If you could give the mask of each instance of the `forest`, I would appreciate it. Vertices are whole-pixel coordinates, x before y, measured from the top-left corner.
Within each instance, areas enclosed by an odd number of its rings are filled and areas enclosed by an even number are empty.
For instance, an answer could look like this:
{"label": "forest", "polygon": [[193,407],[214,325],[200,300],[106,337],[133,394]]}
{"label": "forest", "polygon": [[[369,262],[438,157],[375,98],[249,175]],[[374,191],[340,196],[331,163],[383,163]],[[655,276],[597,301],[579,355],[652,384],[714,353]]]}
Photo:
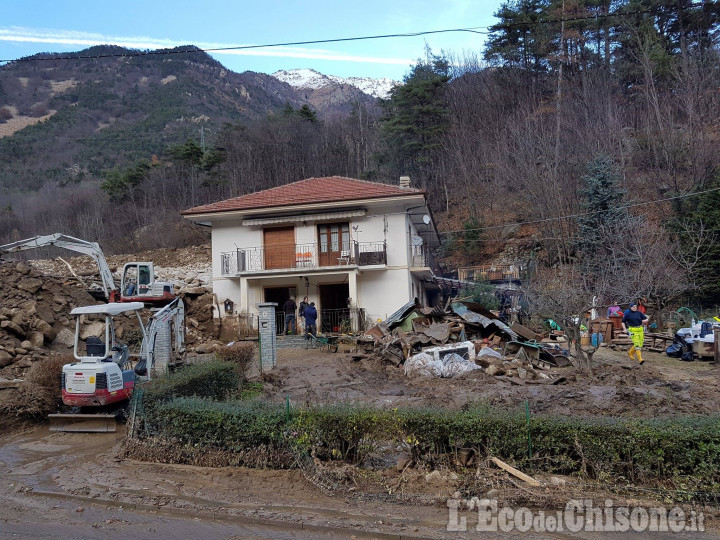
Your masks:
{"label": "forest", "polygon": [[320,113],[307,106],[288,104],[270,114],[226,123],[205,141],[194,136],[157,152],[83,177],[74,182],[47,182],[20,204],[0,207],[0,241],[59,230],[111,246],[110,252],[178,246],[206,240],[208,232],[192,228],[177,212],[190,207],[311,177],[336,175],[395,183],[400,175],[410,175],[413,187],[424,188],[445,239],[438,254],[450,271],[458,265],[494,262],[512,241],[534,268],[531,287],[537,308],[556,313],[559,305],[570,312],[580,312],[590,296],[647,297],[662,305],[685,299],[707,306],[720,304],[720,109],[719,4],[710,1],[668,0],[508,0],[497,13],[483,51],[461,53],[427,49],[386,101],[356,103],[351,112]]}

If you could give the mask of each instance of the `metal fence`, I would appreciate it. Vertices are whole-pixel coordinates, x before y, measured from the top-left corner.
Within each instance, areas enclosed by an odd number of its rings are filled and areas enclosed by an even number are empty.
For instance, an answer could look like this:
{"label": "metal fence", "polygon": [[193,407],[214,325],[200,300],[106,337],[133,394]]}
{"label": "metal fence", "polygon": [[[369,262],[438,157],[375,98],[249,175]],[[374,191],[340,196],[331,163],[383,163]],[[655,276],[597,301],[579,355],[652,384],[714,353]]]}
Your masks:
{"label": "metal fence", "polygon": [[283,246],[239,248],[234,251],[221,253],[221,275],[235,275],[247,272],[254,272],[270,270],[287,270],[341,266],[359,266],[382,265],[387,264],[387,248],[385,242],[352,242],[348,249],[335,252],[322,252],[317,243],[307,244],[299,244]]}
{"label": "metal fence", "polygon": [[[364,331],[367,327],[365,310],[361,308],[347,308],[343,309],[324,309],[318,311],[317,330],[323,333],[354,333]],[[282,312],[276,312],[276,326],[278,334],[284,334],[286,326],[286,315]],[[292,334],[300,333],[304,325],[304,321],[300,322],[300,318],[296,317],[296,324]]]}

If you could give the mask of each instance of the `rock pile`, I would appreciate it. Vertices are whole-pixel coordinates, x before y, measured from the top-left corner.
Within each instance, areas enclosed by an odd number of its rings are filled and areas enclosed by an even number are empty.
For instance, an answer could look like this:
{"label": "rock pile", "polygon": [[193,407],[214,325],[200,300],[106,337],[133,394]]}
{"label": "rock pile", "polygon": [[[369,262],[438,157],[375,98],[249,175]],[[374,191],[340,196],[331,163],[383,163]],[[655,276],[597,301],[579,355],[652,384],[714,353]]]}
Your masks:
{"label": "rock pile", "polygon": [[72,308],[81,305],[92,304],[96,302],[85,290],[61,280],[45,276],[25,263],[21,262],[16,264],[0,264],[0,281],[3,285],[0,289],[0,376],[18,376],[30,367],[32,363],[48,355],[50,346],[63,347],[67,350],[68,344],[72,345],[74,336],[68,314]]}

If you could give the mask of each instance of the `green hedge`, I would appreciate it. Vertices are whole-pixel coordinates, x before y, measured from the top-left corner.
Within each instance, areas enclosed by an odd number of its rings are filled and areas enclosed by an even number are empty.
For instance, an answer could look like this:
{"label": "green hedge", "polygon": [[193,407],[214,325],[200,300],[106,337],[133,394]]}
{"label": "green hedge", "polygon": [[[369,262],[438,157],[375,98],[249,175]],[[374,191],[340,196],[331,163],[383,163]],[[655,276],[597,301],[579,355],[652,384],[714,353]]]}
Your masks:
{"label": "green hedge", "polygon": [[242,376],[236,364],[222,361],[213,361],[188,365],[177,371],[166,376],[155,379],[145,386],[143,400],[146,408],[151,408],[157,404],[171,400],[177,397],[189,397],[193,396],[218,400],[226,399],[232,393],[237,392],[242,381]]}
{"label": "green hedge", "polygon": [[153,409],[146,419],[152,433],[158,433],[186,444],[199,445],[236,451],[250,449],[261,445],[276,446],[285,438],[284,433],[287,428],[286,413],[283,407],[259,401],[216,402],[194,398],[176,398]]}
{"label": "green hedge", "polygon": [[284,405],[254,401],[216,402],[194,398],[178,398],[159,405],[147,418],[156,433],[185,443],[237,451],[262,446],[314,451],[321,459],[341,459],[359,463],[376,449],[401,446],[409,450],[417,461],[433,463],[449,459],[456,448],[473,448],[480,457],[495,456],[513,463],[528,472],[577,474],[591,478],[621,482],[662,484],[689,489],[718,489],[720,485],[720,417],[691,417],[645,420],[536,416],[531,419],[532,457],[528,455],[528,434],[525,416],[478,407],[462,411],[427,409],[375,409],[367,407],[333,406],[293,409],[288,416]]}

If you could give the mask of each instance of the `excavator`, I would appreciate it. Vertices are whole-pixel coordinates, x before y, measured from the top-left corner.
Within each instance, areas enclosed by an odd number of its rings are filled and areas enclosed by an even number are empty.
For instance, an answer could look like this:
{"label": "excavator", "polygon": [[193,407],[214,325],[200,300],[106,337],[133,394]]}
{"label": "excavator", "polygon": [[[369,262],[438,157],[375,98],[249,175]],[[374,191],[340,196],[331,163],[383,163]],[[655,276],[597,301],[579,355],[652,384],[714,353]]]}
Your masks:
{"label": "excavator", "polygon": [[[185,352],[184,304],[181,299],[177,299],[153,314],[147,323],[143,322],[140,312],[144,307],[143,302],[119,302],[78,307],[69,312],[75,319],[74,357],[76,361],[63,366],[61,381],[62,400],[66,411],[49,415],[50,431],[75,432],[114,432],[117,428],[117,421],[122,415],[138,383],[149,380],[153,377],[167,372],[183,361]],[[143,338],[137,353],[131,353],[129,347],[116,339],[114,317],[128,315],[136,315]],[[83,344],[81,337],[82,322],[99,317],[105,322],[100,336],[88,336]]]}
{"label": "excavator", "polygon": [[0,246],[0,254],[12,253],[49,246],[58,247],[87,255],[93,258],[99,267],[102,289],[91,289],[87,292],[97,299],[112,303],[121,302],[138,302],[158,306],[166,305],[175,299],[173,283],[155,281],[153,262],[129,262],[124,265],[121,276],[120,287],[116,285],[111,271],[99,244],[72,237],[61,233],[56,233],[51,235],[37,236],[27,239]]}

